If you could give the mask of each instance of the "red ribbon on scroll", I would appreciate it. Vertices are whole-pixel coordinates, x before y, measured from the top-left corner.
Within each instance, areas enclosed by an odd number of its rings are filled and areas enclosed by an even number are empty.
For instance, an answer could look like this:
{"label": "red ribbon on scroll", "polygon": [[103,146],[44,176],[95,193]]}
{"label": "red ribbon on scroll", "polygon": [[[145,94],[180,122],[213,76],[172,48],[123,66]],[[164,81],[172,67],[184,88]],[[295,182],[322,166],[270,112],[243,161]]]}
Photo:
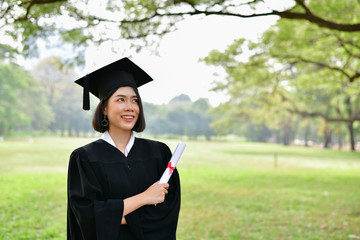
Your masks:
{"label": "red ribbon on scroll", "polygon": [[171,173],[175,170],[175,166],[174,168],[169,160],[167,168],[169,168],[170,175],[171,174],[173,174]]}

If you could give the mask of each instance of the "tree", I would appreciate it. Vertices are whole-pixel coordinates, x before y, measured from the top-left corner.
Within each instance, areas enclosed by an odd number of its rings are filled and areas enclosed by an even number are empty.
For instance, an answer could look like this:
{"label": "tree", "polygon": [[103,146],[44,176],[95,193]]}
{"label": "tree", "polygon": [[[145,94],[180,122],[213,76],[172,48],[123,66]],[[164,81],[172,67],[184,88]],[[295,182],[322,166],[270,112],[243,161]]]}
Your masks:
{"label": "tree", "polygon": [[67,132],[70,136],[74,133],[78,136],[82,132],[87,132],[91,131],[91,112],[79,111],[81,110],[82,96],[82,88],[73,82],[77,77],[72,68],[62,62],[61,58],[51,57],[40,61],[33,71],[33,75],[41,84],[45,90],[47,101],[51,107],[55,115],[55,118],[50,127],[50,130],[54,132],[60,131],[63,136]]}
{"label": "tree", "polygon": [[[254,118],[262,119],[268,123],[275,121],[263,115],[281,116],[287,113],[299,115],[304,118],[309,117],[319,117],[328,123],[341,122],[347,124],[349,131],[351,148],[355,151],[353,123],[360,120],[360,74],[358,70],[360,66],[360,49],[358,36],[347,33],[336,33],[332,31],[321,29],[314,25],[280,20],[273,28],[264,33],[262,40],[258,43],[250,42],[248,46],[252,55],[246,59],[239,62],[240,57],[246,47],[246,41],[242,39],[236,41],[223,52],[214,51],[205,59],[205,63],[223,66],[229,76],[226,83],[219,83],[216,89],[226,89],[232,98],[228,104],[232,104],[237,107],[237,116],[250,116]],[[329,139],[331,132],[327,129],[325,139]],[[294,27],[298,30],[293,32]]]}
{"label": "tree", "polygon": [[30,73],[24,70],[20,66],[13,64],[1,64],[0,69],[0,135],[8,135],[11,131],[18,130],[45,130],[53,119],[53,113],[46,100],[43,89],[37,81],[33,79]]}
{"label": "tree", "polygon": [[87,133],[93,131],[91,124],[91,117],[94,111],[82,111],[81,107],[82,101],[82,89],[73,83],[67,83],[69,84],[64,84],[59,95],[56,99],[54,105],[56,106],[54,110],[55,114],[55,119],[54,123],[52,127],[54,131],[60,131],[63,137],[67,132],[68,136],[80,136],[80,133]]}
{"label": "tree", "polygon": [[177,96],[176,96],[169,101],[168,106],[169,108],[176,109],[185,109],[185,110],[190,108],[192,104],[192,102],[189,96],[185,94],[181,94]]}
{"label": "tree", "polygon": [[13,53],[13,49],[8,45],[4,44],[0,44],[0,62],[4,62],[7,61],[9,63],[13,63],[15,62],[15,58]]}
{"label": "tree", "polygon": [[95,1],[35,0],[17,1],[7,0],[1,2],[0,11],[0,24],[4,33],[13,38],[18,45],[22,46],[21,52],[27,55],[36,54],[37,39],[59,36],[59,40],[70,43],[75,47],[85,46],[91,42],[95,44],[100,44],[105,41],[116,41],[120,39],[145,39],[145,43],[154,39],[154,36],[161,36],[176,29],[178,22],[186,17],[197,16],[209,16],[213,15],[226,17],[249,18],[271,16],[277,16],[283,19],[287,19],[310,22],[321,27],[346,32],[360,32],[360,7],[357,0],[339,1],[313,0],[307,1],[301,0],[287,1],[285,6],[279,6],[276,1],[264,0],[227,1],[223,0],[210,0],[140,1],[127,0],[119,1],[112,0],[104,1]]}
{"label": "tree", "polygon": [[165,106],[163,105],[158,105],[145,102],[143,102],[143,106],[145,115],[146,123],[146,127],[145,132],[150,132],[148,133],[155,135],[153,136],[158,136],[166,133],[167,131],[166,111],[167,111]]}
{"label": "tree", "polygon": [[144,107],[147,125],[147,130],[150,134],[159,135],[167,135],[171,137],[186,136],[193,139],[203,136],[209,141],[213,135],[213,132],[210,126],[212,120],[208,112],[211,108],[211,107],[207,99],[199,99],[193,103],[190,98],[190,97],[184,94],[182,94],[171,99],[169,103],[165,105],[159,105],[144,103]]}
{"label": "tree", "polygon": [[55,108],[55,101],[59,94],[61,94],[61,85],[64,83],[69,83],[69,79],[75,79],[75,74],[71,70],[66,68],[59,58],[55,57],[50,57],[40,61],[37,65],[33,70],[33,74],[36,78],[42,85],[45,90],[46,94],[47,100],[51,107]]}
{"label": "tree", "polygon": [[205,136],[206,140],[211,140],[211,136],[215,135],[214,134],[211,128],[212,117],[209,113],[210,109],[211,111],[211,106],[209,103],[208,99],[202,98],[200,98],[192,104],[191,109],[188,113],[188,117],[189,121],[187,128],[188,133],[196,137],[201,136]]}
{"label": "tree", "polygon": [[263,47],[267,47],[271,46],[270,54],[282,63],[286,63],[291,65],[295,76],[293,86],[300,90],[302,105],[290,99],[291,105],[287,110],[305,117],[319,117],[328,123],[335,123],[339,122],[346,123],[349,133],[351,149],[355,151],[354,121],[360,121],[360,71],[358,70],[360,66],[360,51],[359,38],[357,35],[346,33],[336,33],[326,30],[320,30],[315,26],[307,24],[302,26],[303,31],[299,31],[291,36],[288,36],[294,26],[285,21],[279,21],[277,25],[278,29],[274,31],[268,31],[264,36],[264,43]]}

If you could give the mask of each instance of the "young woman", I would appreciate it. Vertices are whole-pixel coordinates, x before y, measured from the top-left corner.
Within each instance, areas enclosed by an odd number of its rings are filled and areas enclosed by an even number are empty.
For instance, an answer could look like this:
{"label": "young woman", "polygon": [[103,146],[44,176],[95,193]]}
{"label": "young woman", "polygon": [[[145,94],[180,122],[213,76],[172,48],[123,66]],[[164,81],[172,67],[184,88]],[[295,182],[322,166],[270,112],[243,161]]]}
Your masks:
{"label": "young woman", "polygon": [[100,99],[93,118],[93,126],[95,130],[103,133],[102,138],[73,151],[70,157],[68,173],[68,202],[67,235],[68,239],[77,240],[102,239],[106,240],[119,239],[146,239],[167,240],[176,239],[176,231],[180,207],[180,185],[178,172],[176,168],[168,183],[163,184],[157,183],[171,158],[171,152],[166,144],[156,141],[134,137],[133,131],[142,132],[145,127],[145,122],[141,99],[136,88],[152,80],[148,74],[127,58],[123,58],[92,73],[76,81],[80,85],[84,88],[84,109],[89,109],[89,91]]}

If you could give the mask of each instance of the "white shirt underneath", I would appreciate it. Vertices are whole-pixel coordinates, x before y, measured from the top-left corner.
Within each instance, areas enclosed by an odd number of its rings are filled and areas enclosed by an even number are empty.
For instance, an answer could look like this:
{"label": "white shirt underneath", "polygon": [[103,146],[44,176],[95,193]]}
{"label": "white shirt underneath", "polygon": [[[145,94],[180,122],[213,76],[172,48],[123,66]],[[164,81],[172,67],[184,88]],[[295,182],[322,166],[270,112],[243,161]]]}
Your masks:
{"label": "white shirt underneath", "polygon": [[[108,131],[105,131],[101,137],[101,139],[102,139],[108,143],[116,148],[117,148],[115,144]],[[127,157],[134,143],[135,139],[134,135],[132,132],[130,139],[125,148],[125,153],[123,154]]]}

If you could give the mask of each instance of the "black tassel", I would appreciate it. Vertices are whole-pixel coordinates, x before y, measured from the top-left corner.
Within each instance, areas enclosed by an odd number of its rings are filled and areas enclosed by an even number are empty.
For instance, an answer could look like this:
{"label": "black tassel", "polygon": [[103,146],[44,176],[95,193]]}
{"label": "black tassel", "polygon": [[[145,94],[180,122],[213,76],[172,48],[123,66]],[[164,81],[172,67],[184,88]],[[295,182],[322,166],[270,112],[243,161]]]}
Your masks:
{"label": "black tassel", "polygon": [[83,87],[83,109],[86,110],[90,110],[90,106],[89,91],[89,85],[88,78],[89,77],[85,76]]}

